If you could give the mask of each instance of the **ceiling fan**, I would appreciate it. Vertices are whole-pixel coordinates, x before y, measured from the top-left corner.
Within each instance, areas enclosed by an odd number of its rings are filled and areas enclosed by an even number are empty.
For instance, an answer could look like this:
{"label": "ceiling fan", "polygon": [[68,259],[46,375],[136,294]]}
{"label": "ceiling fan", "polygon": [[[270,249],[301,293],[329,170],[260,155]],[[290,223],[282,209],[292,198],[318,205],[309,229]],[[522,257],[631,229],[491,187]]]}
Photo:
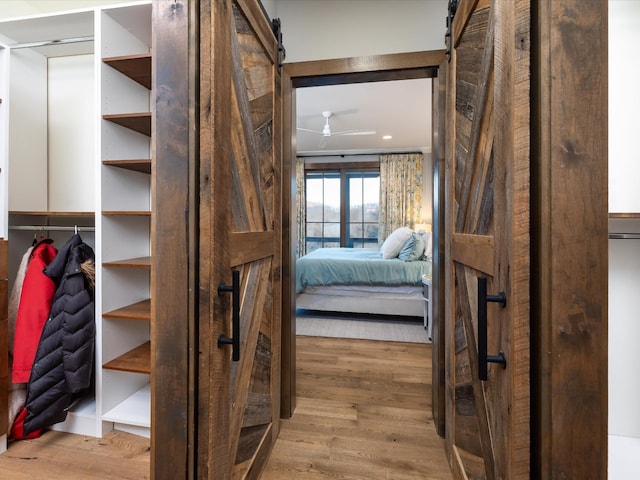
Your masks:
{"label": "ceiling fan", "polygon": [[325,118],[325,124],[322,131],[312,130],[298,127],[297,130],[313,133],[320,134],[324,137],[328,137],[342,135],[375,135],[377,131],[373,130],[351,130],[336,132],[332,132],[329,122],[329,118],[334,114],[330,111],[323,111],[322,114],[323,118]]}

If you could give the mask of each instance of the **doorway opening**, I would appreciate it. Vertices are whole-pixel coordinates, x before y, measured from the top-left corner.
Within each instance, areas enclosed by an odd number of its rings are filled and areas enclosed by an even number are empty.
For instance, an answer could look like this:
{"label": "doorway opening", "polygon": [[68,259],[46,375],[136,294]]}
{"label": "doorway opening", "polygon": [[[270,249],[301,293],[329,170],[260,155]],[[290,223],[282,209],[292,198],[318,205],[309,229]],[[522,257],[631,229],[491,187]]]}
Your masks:
{"label": "doorway opening", "polygon": [[298,88],[320,86],[337,85],[437,77],[438,68],[444,59],[444,51],[434,51],[403,54],[384,55],[351,59],[341,59],[285,64],[283,70],[283,157],[283,178],[290,181],[291,189],[285,189],[283,193],[283,210],[285,218],[283,223],[283,298],[281,404],[281,413],[284,419],[291,417],[295,408],[296,386],[296,300],[295,283],[296,245],[297,241],[295,224],[296,212],[295,162],[297,154],[296,147],[296,93]]}

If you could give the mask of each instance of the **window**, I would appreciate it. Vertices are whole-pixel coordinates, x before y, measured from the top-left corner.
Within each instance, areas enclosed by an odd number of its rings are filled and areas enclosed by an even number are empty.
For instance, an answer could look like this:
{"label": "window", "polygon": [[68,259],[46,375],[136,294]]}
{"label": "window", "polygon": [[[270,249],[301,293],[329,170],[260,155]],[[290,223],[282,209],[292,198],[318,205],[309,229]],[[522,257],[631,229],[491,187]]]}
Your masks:
{"label": "window", "polygon": [[379,195],[379,167],[366,164],[369,166],[343,167],[338,169],[335,165],[314,166],[305,172],[306,202],[306,253],[322,247],[344,247],[367,248],[377,247],[378,241]]}

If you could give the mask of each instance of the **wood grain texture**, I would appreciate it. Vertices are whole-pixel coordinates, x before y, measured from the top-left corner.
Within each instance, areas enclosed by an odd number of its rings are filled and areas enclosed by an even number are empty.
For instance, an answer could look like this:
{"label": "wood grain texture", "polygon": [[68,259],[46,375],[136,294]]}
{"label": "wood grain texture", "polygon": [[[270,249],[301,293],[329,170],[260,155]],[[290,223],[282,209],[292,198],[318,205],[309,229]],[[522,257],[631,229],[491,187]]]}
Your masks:
{"label": "wood grain texture", "polygon": [[[578,0],[548,1],[536,2],[533,44],[537,46],[533,59],[534,99],[533,176],[538,182],[533,204],[533,231],[532,256],[538,269],[531,291],[538,300],[532,318],[532,353],[535,366],[533,424],[536,442],[533,451],[533,475],[539,478],[607,478],[607,399],[608,292],[607,133],[607,107],[608,15],[606,2],[582,2]],[[590,45],[588,51],[576,47],[586,42]]]}
{"label": "wood grain texture", "polygon": [[152,164],[151,159],[128,159],[123,160],[103,160],[102,164],[112,166],[142,173],[151,174]]}
{"label": "wood grain texture", "polygon": [[231,266],[235,266],[264,258],[268,256],[273,256],[273,252],[276,244],[275,231],[267,231],[265,232],[243,232],[231,234],[230,251],[231,258],[230,261]]}
{"label": "wood grain texture", "polygon": [[136,55],[130,55],[114,57],[107,57],[102,59],[103,62],[117,70],[138,83],[148,89],[152,89],[152,61],[151,54],[140,54]]}
{"label": "wood grain texture", "polygon": [[[436,67],[445,59],[444,50],[429,51],[345,58],[322,61],[314,61],[290,63],[285,65],[288,74],[296,86],[311,86],[304,82],[304,77],[317,77],[319,74],[324,77],[329,77],[322,84],[326,85],[328,80],[333,78],[339,83],[358,83],[358,81],[379,81],[385,79],[389,72],[399,72],[403,79],[413,70],[418,70],[419,77],[412,78],[426,78],[434,75]],[[355,74],[365,74],[365,76],[358,76],[354,77]]]}
{"label": "wood grain texture", "polygon": [[[274,298],[280,306],[280,211],[281,167],[276,146],[279,142],[276,109],[279,100],[274,64],[276,43],[256,0],[238,1],[201,2],[201,20],[200,201],[200,346],[197,459],[198,476],[204,478],[258,478],[277,431],[279,405],[273,392],[279,392],[279,363],[272,360],[279,351],[279,309],[274,308]],[[230,270],[238,270],[240,278],[240,359],[231,363],[231,348],[216,346],[219,335],[231,336],[231,295],[218,296],[218,283],[229,285]]]}
{"label": "wood grain texture", "polygon": [[213,1],[205,0],[200,2],[199,26],[200,40],[200,105],[199,109],[200,127],[199,131],[200,153],[199,184],[199,233],[198,296],[199,300],[198,349],[198,365],[197,416],[196,461],[198,474],[204,478],[214,477],[214,469],[221,474],[221,478],[227,478],[230,470],[228,448],[230,410],[229,405],[231,356],[224,350],[217,348],[217,338],[222,334],[228,335],[228,324],[222,315],[224,301],[228,308],[230,298],[218,298],[217,287],[220,281],[228,285],[231,277],[227,260],[229,253],[229,206],[231,175],[228,167],[232,152],[228,139],[232,136],[228,115],[221,115],[216,112],[231,112],[231,30],[232,10],[230,1]]}
{"label": "wood grain texture", "polygon": [[151,136],[152,123],[151,118],[151,112],[142,112],[138,113],[112,114],[103,114],[103,119],[132,130],[148,137]]}
{"label": "wood grain texture", "polygon": [[[503,348],[510,366],[504,378],[496,375],[509,388],[493,394],[492,402],[508,401],[509,409],[506,419],[508,427],[496,442],[496,448],[510,451],[511,456],[501,460],[504,466],[500,469],[511,479],[531,479],[531,443],[530,426],[536,422],[531,420],[531,382],[530,331],[535,322],[531,315],[533,302],[531,295],[532,268],[531,257],[532,246],[530,225],[532,190],[536,190],[531,181],[531,166],[536,162],[531,159],[531,56],[532,1],[525,0],[517,2],[496,2],[495,112],[494,116],[496,137],[494,143],[495,159],[503,158],[504,172],[498,168],[498,159],[494,164],[494,188],[499,193],[499,186],[504,184],[506,189],[503,203],[508,214],[497,214],[493,222],[504,221],[504,228],[496,228],[496,245],[509,245],[499,262],[494,291],[505,290],[509,298],[507,308],[495,310],[494,323],[501,326],[499,345],[490,346],[495,353],[497,348]],[[506,388],[496,382],[497,388]]]}
{"label": "wood grain texture", "polygon": [[151,374],[151,342],[145,342],[145,343],[126,353],[104,364],[103,369],[147,374]]}
{"label": "wood grain texture", "polygon": [[58,480],[81,479],[104,480],[135,480],[150,479],[150,441],[146,438],[115,430],[106,434],[104,438],[97,438],[54,431],[47,431],[39,439],[13,442],[5,453],[0,456],[0,477],[16,480]]}
{"label": "wood grain texture", "polygon": [[452,239],[452,260],[469,265],[479,271],[491,274],[494,268],[494,250],[495,248],[493,236],[482,235],[484,236],[455,233]]}
{"label": "wood grain texture", "polygon": [[452,479],[443,449],[443,442],[436,433],[430,410],[431,345],[313,337],[298,337],[298,405],[292,419],[282,422],[280,434],[262,477],[263,480],[340,478],[356,480],[418,479],[447,480]]}
{"label": "wood grain texture", "polygon": [[[449,74],[456,76],[449,82],[448,111],[451,136],[446,166],[451,177],[446,198],[452,230],[446,249],[451,258],[444,275],[454,297],[445,306],[447,325],[451,326],[445,347],[447,359],[447,451],[456,478],[529,478],[530,361],[527,348],[530,318],[529,207],[530,184],[529,169],[529,111],[530,35],[528,1],[514,6],[513,2],[468,0],[461,3],[454,21],[454,49]],[[507,369],[491,366],[487,381],[478,380],[478,316],[477,279],[480,275],[489,278],[491,292],[507,291],[507,308],[488,308],[488,353],[493,354],[504,351],[507,358]],[[474,408],[470,407],[471,392]]]}
{"label": "wood grain texture", "polygon": [[117,318],[137,320],[150,321],[151,319],[151,300],[147,299],[118,309],[103,313],[103,318]]}

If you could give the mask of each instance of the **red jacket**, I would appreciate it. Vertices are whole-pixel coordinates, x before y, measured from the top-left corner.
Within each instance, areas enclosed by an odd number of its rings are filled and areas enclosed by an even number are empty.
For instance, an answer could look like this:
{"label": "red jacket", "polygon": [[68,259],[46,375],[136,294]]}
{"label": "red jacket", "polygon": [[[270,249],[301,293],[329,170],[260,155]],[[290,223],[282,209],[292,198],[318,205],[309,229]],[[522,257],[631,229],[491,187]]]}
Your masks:
{"label": "red jacket", "polygon": [[12,383],[28,383],[34,359],[44,325],[50,313],[52,301],[56,287],[55,283],[42,271],[51,262],[57,253],[57,249],[50,244],[54,241],[48,239],[43,239],[33,248],[22,287],[16,319],[13,354],[12,377]]}

